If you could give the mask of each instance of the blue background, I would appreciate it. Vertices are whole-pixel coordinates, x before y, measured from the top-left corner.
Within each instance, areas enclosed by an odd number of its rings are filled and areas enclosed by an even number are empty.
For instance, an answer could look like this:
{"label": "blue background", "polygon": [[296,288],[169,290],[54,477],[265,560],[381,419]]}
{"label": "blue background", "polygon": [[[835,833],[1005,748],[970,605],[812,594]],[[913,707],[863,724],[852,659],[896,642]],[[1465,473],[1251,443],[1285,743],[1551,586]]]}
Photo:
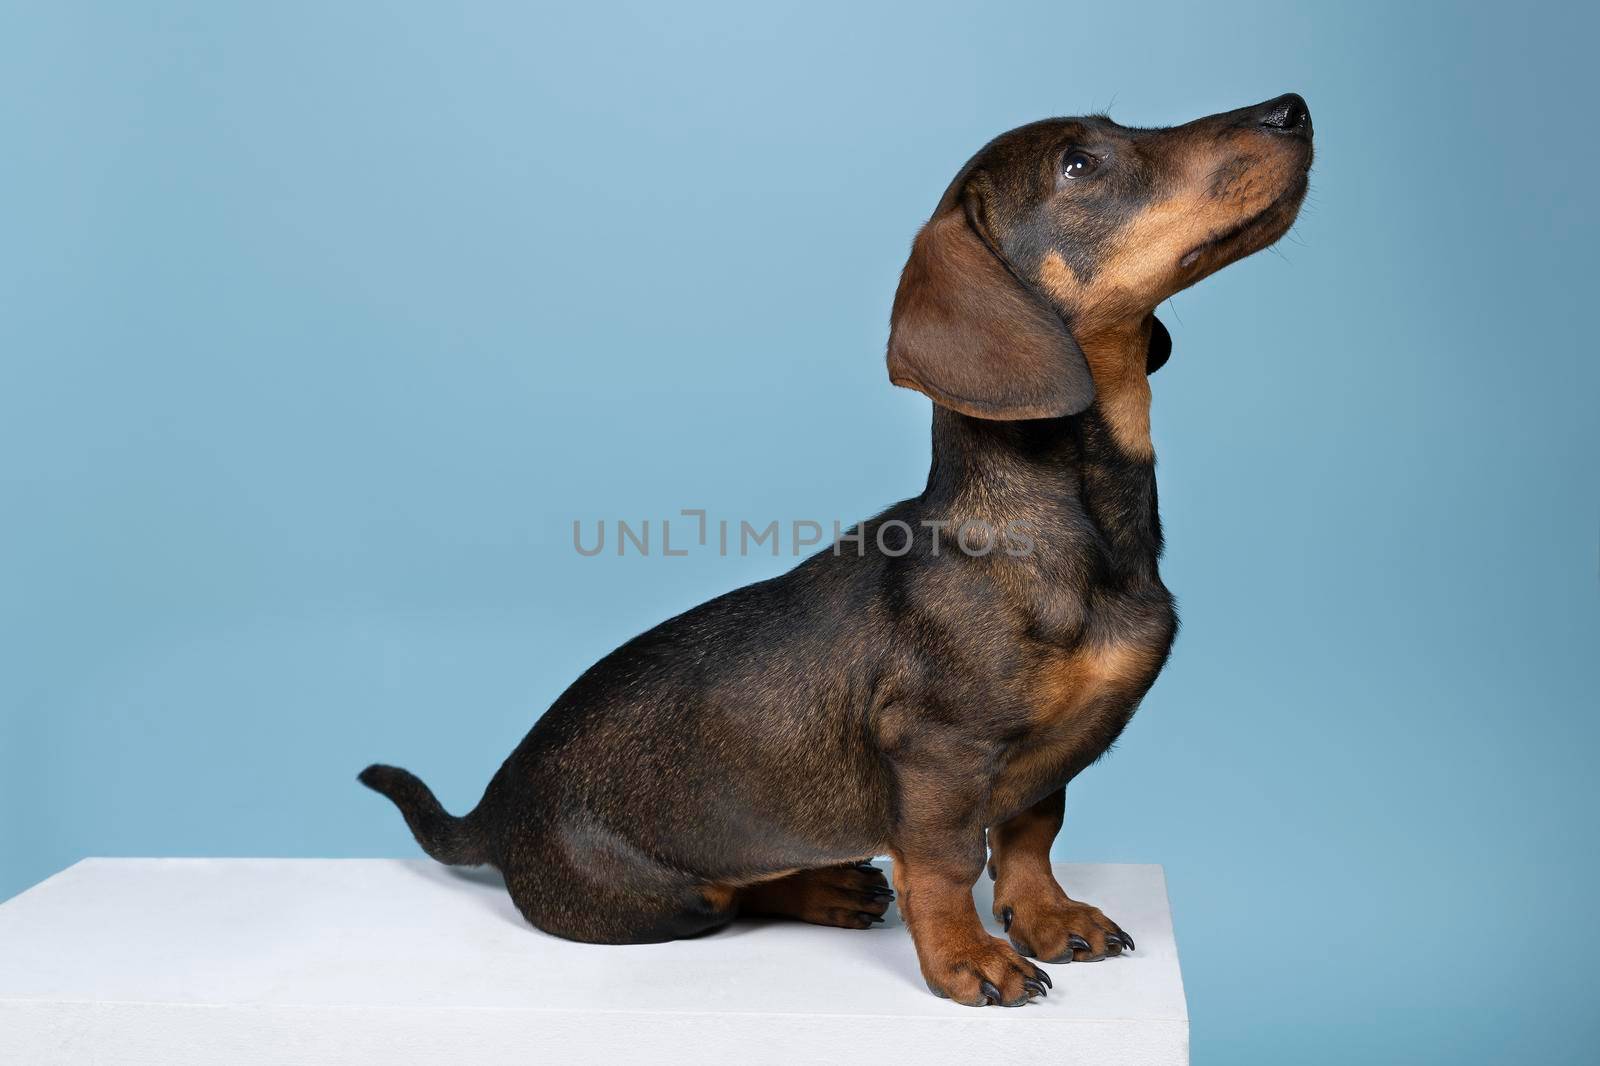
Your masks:
{"label": "blue background", "polygon": [[854,520],[922,487],[929,403],[888,385],[881,362],[888,306],[909,239],[958,165],[991,134],[1036,117],[1105,108],[1128,124],[1169,124],[1297,89],[1311,102],[1319,137],[1312,199],[1291,239],[1176,298],[1162,313],[1177,347],[1154,387],[1169,579],[1186,619],[1174,658],[1116,753],[1073,786],[1061,857],[1165,863],[1173,892],[1200,1063],[1592,1061],[1597,710],[1596,367],[1589,339],[1595,252],[1592,9],[1164,2],[1134,4],[637,6],[66,3],[5,6],[0,34],[0,897],[88,854],[415,855],[396,812],[352,781],[372,758],[411,766],[462,811],[539,713],[583,667],[632,634],[721,590],[786,569],[787,557],[579,558],[571,521],[656,518],[701,506],[718,518]]}

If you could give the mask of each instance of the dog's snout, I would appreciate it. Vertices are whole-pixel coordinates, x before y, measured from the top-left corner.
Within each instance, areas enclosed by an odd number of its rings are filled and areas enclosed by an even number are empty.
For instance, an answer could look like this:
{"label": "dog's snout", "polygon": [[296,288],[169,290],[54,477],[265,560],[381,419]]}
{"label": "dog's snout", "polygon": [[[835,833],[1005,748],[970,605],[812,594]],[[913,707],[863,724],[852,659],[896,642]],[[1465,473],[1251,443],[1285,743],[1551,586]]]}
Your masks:
{"label": "dog's snout", "polygon": [[1299,94],[1289,93],[1260,105],[1258,125],[1271,131],[1307,137],[1312,136],[1312,124],[1308,106]]}

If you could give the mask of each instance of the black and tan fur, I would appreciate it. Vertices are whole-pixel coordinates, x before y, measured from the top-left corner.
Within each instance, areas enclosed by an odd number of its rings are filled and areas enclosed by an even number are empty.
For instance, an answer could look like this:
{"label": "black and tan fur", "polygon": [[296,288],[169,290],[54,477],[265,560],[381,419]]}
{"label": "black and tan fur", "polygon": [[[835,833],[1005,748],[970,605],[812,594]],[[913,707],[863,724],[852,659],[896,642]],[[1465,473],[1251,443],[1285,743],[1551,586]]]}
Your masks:
{"label": "black and tan fur", "polygon": [[[1165,130],[1128,129],[1101,117],[1042,121],[997,137],[962,169],[915,242],[894,303],[887,361],[891,378],[934,399],[932,468],[925,491],[861,525],[865,549],[825,550],[783,576],[717,597],[629,641],[583,674],[553,705],[495,775],[478,807],[462,819],[446,814],[422,782],[403,770],[374,765],[360,779],[396,801],[425,851],[444,862],[495,864],[521,912],[542,930],[576,940],[622,944],[694,936],[749,912],[859,928],[879,920],[893,896],[868,858],[891,854],[898,900],[931,990],[966,1004],[1017,1004],[1044,993],[1050,979],[1032,961],[1092,960],[1134,949],[1134,940],[1093,906],[1070,899],[1050,874],[1049,848],[1061,824],[1066,784],[1113,744],[1166,660],[1178,622],[1157,568],[1162,547],[1150,438],[1148,373],[1165,361],[1171,341],[1151,312],[1166,297],[1282,236],[1297,215],[1312,157],[1309,113],[1293,95]],[[1009,943],[985,932],[970,891],[988,861]],[[1024,529],[1032,551],[977,553],[955,533]]]}

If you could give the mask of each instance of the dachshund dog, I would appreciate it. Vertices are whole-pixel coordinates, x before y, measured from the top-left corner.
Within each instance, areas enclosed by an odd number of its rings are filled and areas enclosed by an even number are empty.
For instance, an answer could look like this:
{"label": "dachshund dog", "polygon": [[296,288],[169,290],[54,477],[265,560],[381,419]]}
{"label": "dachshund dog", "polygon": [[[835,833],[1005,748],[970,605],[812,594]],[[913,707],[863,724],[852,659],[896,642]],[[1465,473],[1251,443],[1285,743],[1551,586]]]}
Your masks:
{"label": "dachshund dog", "polygon": [[[896,894],[930,990],[966,1005],[1017,1005],[1046,992],[1050,977],[1034,962],[1092,961],[1134,950],[1134,940],[1093,905],[1071,899],[1053,878],[1048,853],[1062,822],[1066,785],[1114,743],[1166,661],[1178,625],[1172,599],[1157,573],[1162,546],[1149,424],[1149,375],[1168,358],[1171,340],[1152,310],[1177,291],[1279,239],[1297,218],[1312,160],[1312,124],[1304,100],[1294,94],[1168,129],[1128,129],[1103,116],[1038,121],[999,136],[962,167],[915,240],[892,307],[888,377],[933,399],[932,468],[922,495],[895,505],[784,575],[719,596],[629,641],[577,678],[508,758],[471,814],[453,818],[410,772],[375,764],[359,780],[396,802],[423,849],[442,863],[496,865],[522,915],[545,932],[585,942],[632,943],[691,937],[752,913],[862,929],[879,920]],[[971,892],[986,863],[1009,943],[985,932]],[[894,892],[870,858],[892,856]]]}

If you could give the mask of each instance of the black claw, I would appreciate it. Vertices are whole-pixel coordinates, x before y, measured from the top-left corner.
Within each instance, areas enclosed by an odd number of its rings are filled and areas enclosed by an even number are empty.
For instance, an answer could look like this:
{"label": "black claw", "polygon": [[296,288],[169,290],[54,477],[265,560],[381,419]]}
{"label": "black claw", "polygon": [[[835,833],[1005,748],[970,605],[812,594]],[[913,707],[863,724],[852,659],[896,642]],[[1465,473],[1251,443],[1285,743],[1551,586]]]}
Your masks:
{"label": "black claw", "polygon": [[995,1004],[999,1004],[1002,1002],[999,990],[990,981],[984,980],[980,982],[980,992],[987,997],[990,1003]]}
{"label": "black claw", "polygon": [[1047,972],[1040,968],[1034,967],[1034,977],[1043,982],[1046,987],[1053,987],[1053,983]]}
{"label": "black claw", "polygon": [[1074,934],[1069,936],[1068,945],[1075,950],[1090,951],[1090,945],[1083,937]]}
{"label": "black claw", "polygon": [[1001,917],[1003,925],[1003,930],[1008,932],[1014,919],[1014,913],[1012,907],[1004,907],[1001,913]]}
{"label": "black claw", "polygon": [[895,893],[890,889],[879,887],[875,887],[867,890],[868,894],[878,899],[891,900],[895,899]]}
{"label": "black claw", "polygon": [[1025,978],[1022,982],[1024,989],[1031,992],[1035,995],[1042,997],[1048,997],[1048,990],[1042,983],[1033,978]]}
{"label": "black claw", "polygon": [[1125,932],[1119,929],[1118,935],[1125,945],[1126,950],[1131,951],[1135,950],[1135,945],[1132,937]]}
{"label": "black claw", "polygon": [[881,915],[876,915],[869,912],[862,911],[857,913],[858,918],[866,922],[870,925],[886,921]]}

